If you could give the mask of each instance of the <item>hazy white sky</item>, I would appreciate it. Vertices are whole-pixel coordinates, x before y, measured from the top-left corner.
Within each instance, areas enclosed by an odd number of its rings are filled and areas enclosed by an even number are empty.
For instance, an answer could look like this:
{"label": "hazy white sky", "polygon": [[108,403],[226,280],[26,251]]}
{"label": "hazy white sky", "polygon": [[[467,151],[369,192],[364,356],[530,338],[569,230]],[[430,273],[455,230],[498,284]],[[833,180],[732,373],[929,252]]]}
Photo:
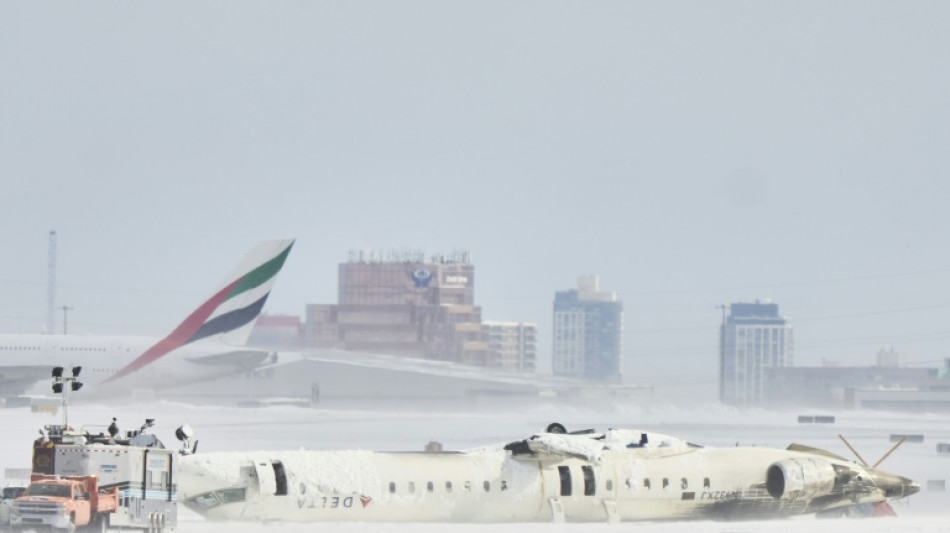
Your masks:
{"label": "hazy white sky", "polygon": [[59,232],[59,304],[71,305],[70,331],[164,334],[180,320],[258,239],[299,238],[266,310],[301,315],[306,303],[335,301],[337,264],[354,248],[470,249],[476,261],[477,298],[486,319],[537,321],[548,352],[553,295],[591,272],[624,300],[627,380],[709,384],[716,374],[720,303],[771,297],[794,325],[797,363],[871,364],[880,345],[891,345],[908,360],[933,361],[950,356],[950,209],[950,3],[935,1],[561,2],[548,0],[507,2],[378,1],[1,3],[0,8],[0,246],[0,331],[38,332],[45,322],[47,231]]}

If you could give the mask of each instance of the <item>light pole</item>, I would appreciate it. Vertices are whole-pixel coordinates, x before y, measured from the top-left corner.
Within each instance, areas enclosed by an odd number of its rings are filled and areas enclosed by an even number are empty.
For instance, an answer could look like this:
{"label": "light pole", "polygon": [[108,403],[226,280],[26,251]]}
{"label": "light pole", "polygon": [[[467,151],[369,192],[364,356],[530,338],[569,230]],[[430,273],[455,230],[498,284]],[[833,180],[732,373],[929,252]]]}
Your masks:
{"label": "light pole", "polygon": [[63,311],[64,319],[63,318],[64,333],[62,334],[66,335],[68,333],[67,328],[67,315],[68,311],[70,311],[74,309],[73,307],[69,307],[69,306],[64,305],[59,308]]}
{"label": "light pole", "polygon": [[54,393],[63,394],[63,411],[64,417],[63,428],[64,432],[68,427],[68,394],[69,390],[76,391],[80,390],[84,384],[77,380],[82,368],[81,366],[76,366],[71,369],[72,376],[63,377],[64,368],[60,366],[56,366],[52,371],[53,384],[52,389]]}

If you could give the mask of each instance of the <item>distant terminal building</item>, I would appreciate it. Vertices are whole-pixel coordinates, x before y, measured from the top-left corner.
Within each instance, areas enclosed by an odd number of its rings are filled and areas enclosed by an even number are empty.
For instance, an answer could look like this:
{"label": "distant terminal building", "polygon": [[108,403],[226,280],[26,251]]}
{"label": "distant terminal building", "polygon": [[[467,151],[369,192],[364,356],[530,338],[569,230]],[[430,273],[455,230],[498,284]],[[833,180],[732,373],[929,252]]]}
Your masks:
{"label": "distant terminal building", "polygon": [[538,329],[536,325],[531,323],[486,321],[482,323],[482,329],[487,339],[489,350],[489,357],[488,366],[507,371],[527,373],[534,373],[536,369]]}
{"label": "distant terminal building", "polygon": [[305,346],[317,348],[331,348],[456,362],[483,366],[488,364],[490,351],[481,325],[481,309],[474,304],[474,268],[469,252],[436,255],[427,259],[421,252],[379,252],[362,250],[350,253],[348,262],[339,265],[338,290],[338,304],[307,304],[303,329]]}
{"label": "distant terminal building", "polygon": [[277,315],[261,314],[257,320],[248,341],[248,345],[271,348],[296,349],[301,348],[301,321],[298,315]]}
{"label": "distant terminal building", "polygon": [[867,391],[922,390],[937,378],[937,369],[881,366],[863,367],[779,367],[766,369],[766,404],[771,407],[819,407],[828,408],[841,407],[846,408],[859,407],[855,396],[862,396]]}
{"label": "distant terminal building", "polygon": [[556,293],[554,302],[553,331],[553,372],[554,376],[580,378],[618,383],[622,380],[622,303],[618,300],[615,292],[603,292],[599,290],[599,279],[595,276],[578,278],[578,288]]}
{"label": "distant terminal building", "polygon": [[779,315],[778,304],[758,301],[753,303],[732,303],[729,308],[729,316],[724,318],[720,334],[720,402],[733,405],[763,405],[765,401],[766,371],[770,368],[793,366],[792,327]]}
{"label": "distant terminal building", "polygon": [[900,356],[892,348],[880,350],[877,355],[877,365],[864,367],[842,367],[829,365],[818,367],[774,368],[767,372],[767,402],[770,407],[802,406],[897,410],[906,410],[924,412],[945,412],[950,410],[950,360],[945,360],[942,368],[932,368],[900,366]]}

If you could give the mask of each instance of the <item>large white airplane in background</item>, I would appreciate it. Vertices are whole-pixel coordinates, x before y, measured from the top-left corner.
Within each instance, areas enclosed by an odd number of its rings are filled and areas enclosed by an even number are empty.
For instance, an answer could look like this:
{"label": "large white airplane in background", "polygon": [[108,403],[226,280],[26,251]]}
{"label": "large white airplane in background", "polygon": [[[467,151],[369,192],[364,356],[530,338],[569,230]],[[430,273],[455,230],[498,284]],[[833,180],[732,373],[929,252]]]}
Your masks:
{"label": "large white airplane in background", "polygon": [[567,434],[560,424],[551,424],[545,432],[524,440],[462,452],[282,451],[196,453],[179,459],[178,481],[180,502],[209,519],[225,520],[311,522],[321,521],[444,522],[518,522],[537,521],[572,522],[654,520],[733,520],[775,518],[814,513],[841,515],[865,507],[891,513],[888,501],[907,497],[919,491],[918,483],[867,464],[859,464],[820,449],[794,444],[785,449],[758,447],[707,448],[665,435],[631,430],[585,431]]}
{"label": "large white airplane in background", "polygon": [[98,392],[129,391],[135,389],[162,389],[218,377],[255,368],[266,361],[271,352],[244,347],[246,342],[294,243],[293,239],[263,241],[255,246],[240,262],[211,296],[193,311],[166,338],[90,335],[40,335],[0,334],[0,396],[7,397],[24,393],[40,381],[49,379],[54,367],[82,367],[80,381]]}

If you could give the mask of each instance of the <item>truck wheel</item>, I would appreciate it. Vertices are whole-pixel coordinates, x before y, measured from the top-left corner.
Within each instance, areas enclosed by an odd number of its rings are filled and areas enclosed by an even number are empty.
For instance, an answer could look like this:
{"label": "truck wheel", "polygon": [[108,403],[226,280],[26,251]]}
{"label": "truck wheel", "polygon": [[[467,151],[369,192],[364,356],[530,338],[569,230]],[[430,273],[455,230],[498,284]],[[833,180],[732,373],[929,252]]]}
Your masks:
{"label": "truck wheel", "polygon": [[105,533],[107,529],[108,523],[108,519],[107,515],[97,515],[88,528],[89,533]]}

